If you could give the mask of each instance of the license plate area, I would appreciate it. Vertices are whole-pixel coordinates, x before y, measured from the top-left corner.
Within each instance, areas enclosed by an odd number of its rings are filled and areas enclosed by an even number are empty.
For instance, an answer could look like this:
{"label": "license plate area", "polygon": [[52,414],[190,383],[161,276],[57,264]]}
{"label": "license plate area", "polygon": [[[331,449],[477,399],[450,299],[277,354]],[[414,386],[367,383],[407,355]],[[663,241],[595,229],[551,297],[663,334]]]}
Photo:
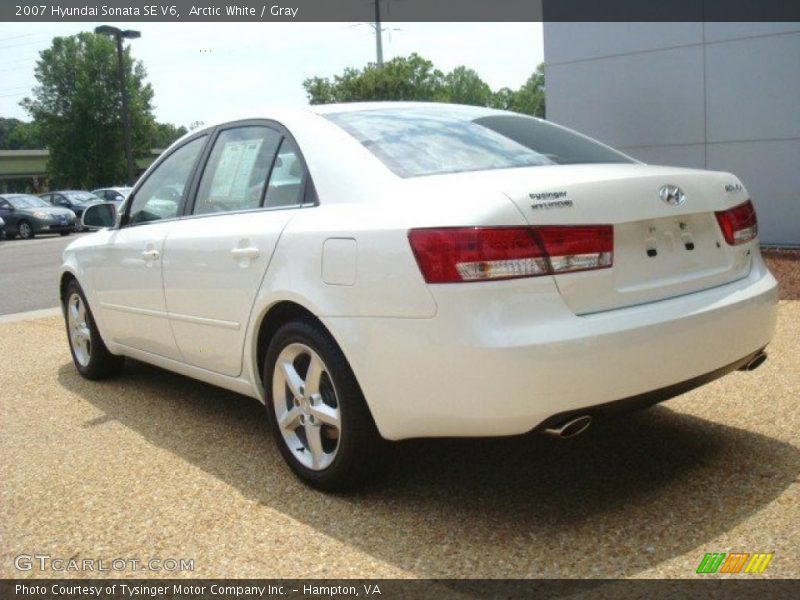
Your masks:
{"label": "license plate area", "polygon": [[[615,231],[615,267],[615,286],[620,293],[658,287],[667,294],[672,286],[680,287],[684,292],[720,284],[737,277],[737,253],[720,241],[715,220],[713,214],[703,213],[625,223],[618,226]],[[685,285],[694,282],[689,289]]]}

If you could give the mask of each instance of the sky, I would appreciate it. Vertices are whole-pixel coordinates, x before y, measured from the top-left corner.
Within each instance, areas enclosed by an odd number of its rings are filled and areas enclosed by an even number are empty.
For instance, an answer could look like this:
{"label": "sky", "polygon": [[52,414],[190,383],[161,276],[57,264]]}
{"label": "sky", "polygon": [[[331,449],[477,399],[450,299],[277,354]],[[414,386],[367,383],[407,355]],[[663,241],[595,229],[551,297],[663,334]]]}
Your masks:
{"label": "sky", "polygon": [[[308,101],[301,82],[311,76],[331,77],[349,67],[359,68],[376,59],[374,30],[366,23],[113,23],[116,27],[140,30],[143,36],[131,43],[134,57],[143,61],[155,93],[154,101],[156,120],[187,126],[194,121],[213,122],[231,115],[249,114],[267,105],[306,105]],[[384,59],[417,52],[445,72],[462,64],[474,69],[494,89],[506,86],[513,89],[523,84],[543,58],[542,23],[385,23],[383,37]],[[101,23],[0,23],[0,116],[29,120],[19,103],[35,83],[33,68],[40,52],[49,46],[52,37],[92,30]]]}

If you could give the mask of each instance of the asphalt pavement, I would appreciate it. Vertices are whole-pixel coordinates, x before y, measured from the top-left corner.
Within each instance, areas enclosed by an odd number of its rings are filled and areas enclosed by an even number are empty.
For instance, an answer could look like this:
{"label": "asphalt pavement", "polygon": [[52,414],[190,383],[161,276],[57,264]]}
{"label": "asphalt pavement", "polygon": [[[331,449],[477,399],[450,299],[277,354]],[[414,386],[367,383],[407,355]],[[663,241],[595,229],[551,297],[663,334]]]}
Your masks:
{"label": "asphalt pavement", "polygon": [[20,312],[44,309],[58,306],[58,277],[62,253],[69,243],[81,234],[73,234],[69,236],[52,235],[38,236],[32,240],[0,240],[0,315],[6,315]]}

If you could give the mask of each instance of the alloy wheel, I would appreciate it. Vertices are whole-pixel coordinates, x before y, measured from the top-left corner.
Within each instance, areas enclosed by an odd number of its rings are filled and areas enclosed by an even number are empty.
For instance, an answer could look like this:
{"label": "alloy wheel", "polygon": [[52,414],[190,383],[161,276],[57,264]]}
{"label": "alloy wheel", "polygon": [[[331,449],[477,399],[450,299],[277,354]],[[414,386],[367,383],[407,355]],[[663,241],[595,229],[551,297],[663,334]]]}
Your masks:
{"label": "alloy wheel", "polygon": [[298,462],[308,469],[320,471],[330,466],[336,456],[341,439],[341,417],[336,389],[326,366],[319,355],[307,345],[293,342],[282,349],[275,363],[272,381],[274,412],[280,432],[287,447]]}
{"label": "alloy wheel", "polygon": [[26,222],[21,222],[18,227],[18,233],[20,238],[25,239],[29,239],[32,235],[32,229],[30,225]]}
{"label": "alloy wheel", "polygon": [[78,293],[73,293],[69,298],[67,305],[67,316],[70,344],[76,359],[81,366],[86,367],[89,363],[91,356],[91,334],[89,326],[87,322],[87,314],[86,307],[82,299]]}

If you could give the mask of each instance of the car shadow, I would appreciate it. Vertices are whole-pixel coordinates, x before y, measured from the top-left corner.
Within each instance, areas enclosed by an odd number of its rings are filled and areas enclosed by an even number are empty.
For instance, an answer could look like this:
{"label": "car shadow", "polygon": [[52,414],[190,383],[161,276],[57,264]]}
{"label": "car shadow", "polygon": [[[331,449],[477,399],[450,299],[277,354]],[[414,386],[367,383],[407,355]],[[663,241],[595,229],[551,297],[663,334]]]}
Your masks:
{"label": "car shadow", "polygon": [[70,363],[59,368],[58,382],[105,414],[84,424],[86,433],[112,419],[261,503],[390,564],[423,578],[457,577],[469,572],[474,577],[629,576],[698,547],[727,531],[781,494],[799,476],[800,450],[773,438],[658,407],[594,426],[586,434],[568,441],[534,435],[494,439],[412,440],[395,445],[387,474],[359,492],[325,497],[295,481],[270,438],[263,408],[257,401],[141,363],[129,361],[120,379],[91,383],[80,378]]}

